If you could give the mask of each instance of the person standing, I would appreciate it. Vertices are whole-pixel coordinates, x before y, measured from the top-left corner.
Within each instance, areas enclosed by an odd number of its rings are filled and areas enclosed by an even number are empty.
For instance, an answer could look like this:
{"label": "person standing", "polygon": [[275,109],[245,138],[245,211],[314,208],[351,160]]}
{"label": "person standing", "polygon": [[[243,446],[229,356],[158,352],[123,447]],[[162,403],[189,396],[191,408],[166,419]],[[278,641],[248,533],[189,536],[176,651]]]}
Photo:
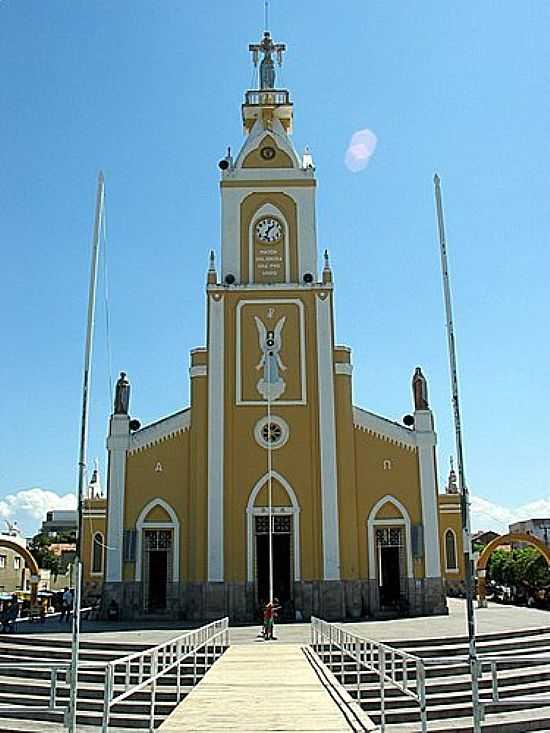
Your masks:
{"label": "person standing", "polygon": [[73,595],[71,590],[67,587],[65,587],[62,599],[62,606],[61,613],[59,621],[61,623],[64,619],[67,624],[69,622],[72,608],[73,604]]}

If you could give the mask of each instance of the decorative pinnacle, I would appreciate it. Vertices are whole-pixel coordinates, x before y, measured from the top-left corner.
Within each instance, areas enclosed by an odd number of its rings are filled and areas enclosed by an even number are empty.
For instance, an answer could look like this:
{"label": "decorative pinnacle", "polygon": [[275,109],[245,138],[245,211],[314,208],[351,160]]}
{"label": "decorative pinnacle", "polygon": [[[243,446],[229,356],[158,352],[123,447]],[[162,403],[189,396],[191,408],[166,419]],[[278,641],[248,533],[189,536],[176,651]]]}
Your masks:
{"label": "decorative pinnacle", "polygon": [[215,254],[214,250],[210,250],[209,261],[209,272],[215,272]]}
{"label": "decorative pinnacle", "polygon": [[324,269],[326,270],[330,270],[330,266],[328,249],[325,249],[324,252]]}

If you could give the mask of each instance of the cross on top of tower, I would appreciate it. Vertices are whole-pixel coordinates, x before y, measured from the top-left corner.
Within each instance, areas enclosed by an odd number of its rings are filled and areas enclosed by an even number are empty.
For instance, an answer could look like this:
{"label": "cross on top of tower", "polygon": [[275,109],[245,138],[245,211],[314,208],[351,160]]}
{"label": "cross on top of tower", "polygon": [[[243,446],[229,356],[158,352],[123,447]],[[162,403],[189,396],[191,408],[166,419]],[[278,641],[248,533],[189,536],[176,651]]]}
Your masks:
{"label": "cross on top of tower", "polygon": [[274,43],[270,35],[269,31],[265,31],[261,42],[257,44],[249,44],[249,50],[251,53],[254,66],[257,67],[260,53],[262,53],[263,57],[260,63],[260,89],[275,89],[275,67],[272,54],[276,54],[277,64],[282,66],[282,55],[286,48],[286,44]]}

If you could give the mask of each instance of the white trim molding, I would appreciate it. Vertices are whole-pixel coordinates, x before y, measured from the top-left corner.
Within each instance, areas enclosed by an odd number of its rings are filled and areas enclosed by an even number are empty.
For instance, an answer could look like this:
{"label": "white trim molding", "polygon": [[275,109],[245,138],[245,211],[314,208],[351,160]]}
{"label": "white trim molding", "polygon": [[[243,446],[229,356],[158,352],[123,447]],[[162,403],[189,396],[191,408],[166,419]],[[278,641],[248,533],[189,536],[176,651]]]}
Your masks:
{"label": "white trim molding", "polygon": [[335,374],[340,375],[352,376],[353,369],[353,365],[348,362],[335,362],[334,366],[335,370]]}
{"label": "white trim molding", "polygon": [[197,365],[190,367],[189,372],[191,378],[207,376],[208,372],[207,365]]}
{"label": "white trim molding", "polygon": [[[153,499],[143,508],[138,517],[136,524],[136,550],[135,581],[142,581],[143,569],[143,531],[153,529],[168,530],[173,529],[172,566],[172,582],[177,583],[179,579],[180,539],[180,523],[176,513],[172,506],[160,497]],[[148,515],[157,505],[166,511],[170,518],[170,521],[154,521],[150,522],[146,521]]]}
{"label": "white trim molding", "polygon": [[130,446],[130,432],[129,425],[130,419],[128,415],[114,414],[110,420],[109,435],[107,441],[107,448],[109,454],[107,528],[107,547],[105,567],[105,582],[122,582],[122,541],[124,525],[125,485],[127,452]]}
{"label": "white trim molding", "polygon": [[395,422],[358,407],[353,406],[353,417],[354,427],[388,441],[410,449],[415,449],[417,444],[415,431],[407,428]]}
{"label": "white trim molding", "polygon": [[[369,580],[377,580],[377,563],[375,539],[375,528],[381,526],[404,526],[405,530],[406,555],[407,569],[407,577],[414,578],[412,553],[411,530],[411,522],[409,514],[406,508],[398,499],[391,495],[386,495],[378,500],[371,510],[367,522],[368,558]],[[387,519],[376,519],[376,516],[381,508],[388,502],[398,509],[402,517]]]}
{"label": "white trim molding", "polygon": [[209,313],[208,324],[208,370],[209,374],[208,383],[208,581],[213,582],[223,582],[224,578],[224,421],[224,380],[225,376],[224,361],[224,296],[215,293],[208,296]]}
{"label": "white trim molding", "polygon": [[[273,515],[293,515],[293,544],[294,566],[294,581],[301,580],[300,539],[300,509],[296,495],[288,481],[276,471],[272,470],[271,475],[285,490],[291,503],[291,507],[272,507]],[[266,473],[257,481],[250,494],[246,509],[247,531],[247,582],[254,582],[254,517],[264,514],[268,511],[267,507],[256,507],[255,502],[258,495],[269,479],[270,474]]]}
{"label": "white trim molding", "polygon": [[136,452],[172,437],[179,433],[189,431],[191,424],[191,409],[187,408],[143,427],[130,436],[130,452]]}
{"label": "white trim molding", "polygon": [[319,422],[322,521],[322,532],[324,580],[340,580],[339,520],[337,474],[333,355],[331,299],[330,292],[318,294],[316,298],[317,355]]}
{"label": "white trim molding", "polygon": [[414,415],[416,439],[418,448],[418,458],[424,542],[424,562],[426,578],[441,578],[441,565],[438,510],[438,497],[436,477],[436,462],[435,453],[436,437],[433,427],[433,417],[430,410],[415,410]]}

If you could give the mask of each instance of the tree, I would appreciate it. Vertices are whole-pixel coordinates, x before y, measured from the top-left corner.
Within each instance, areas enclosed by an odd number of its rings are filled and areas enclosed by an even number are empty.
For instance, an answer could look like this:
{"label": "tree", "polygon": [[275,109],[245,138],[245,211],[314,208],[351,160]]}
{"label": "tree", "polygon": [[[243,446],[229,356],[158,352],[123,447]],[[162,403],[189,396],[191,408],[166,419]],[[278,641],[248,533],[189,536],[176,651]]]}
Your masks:
{"label": "tree", "polygon": [[499,585],[522,587],[534,592],[550,586],[550,571],[544,558],[534,547],[524,547],[508,551],[499,548],[492,554],[488,564],[487,571],[488,579]]}

